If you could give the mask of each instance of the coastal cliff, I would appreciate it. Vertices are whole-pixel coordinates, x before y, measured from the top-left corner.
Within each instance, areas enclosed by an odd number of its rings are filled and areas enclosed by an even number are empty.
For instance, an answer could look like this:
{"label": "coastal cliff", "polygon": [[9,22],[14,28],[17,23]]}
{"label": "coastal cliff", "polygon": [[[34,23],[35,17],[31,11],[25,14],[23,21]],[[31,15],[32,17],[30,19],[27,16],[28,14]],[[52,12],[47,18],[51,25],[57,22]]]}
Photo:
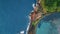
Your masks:
{"label": "coastal cliff", "polygon": [[[57,0],[54,0],[52,1],[52,0],[37,0],[33,10],[34,9],[33,12],[32,11],[30,17],[31,18],[31,22],[29,27],[28,34],[36,34],[36,28],[38,24],[41,19],[44,18],[44,16],[47,16],[53,13],[55,13],[55,12],[60,12],[60,5],[59,4],[60,3],[60,0],[58,1]],[[48,1],[48,2],[47,1]],[[49,3],[50,2],[50,3]],[[58,2],[59,2],[59,3]],[[58,3],[58,4],[57,4]]]}

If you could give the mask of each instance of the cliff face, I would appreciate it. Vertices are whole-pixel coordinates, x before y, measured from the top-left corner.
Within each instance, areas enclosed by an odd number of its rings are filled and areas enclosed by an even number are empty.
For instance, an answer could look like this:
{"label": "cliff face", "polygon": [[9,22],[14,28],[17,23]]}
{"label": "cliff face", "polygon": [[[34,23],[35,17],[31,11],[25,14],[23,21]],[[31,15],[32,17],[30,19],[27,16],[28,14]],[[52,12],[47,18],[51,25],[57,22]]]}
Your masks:
{"label": "cliff face", "polygon": [[37,0],[37,2],[35,6],[34,7],[33,13],[32,11],[30,18],[31,16],[31,23],[29,29],[28,34],[37,34],[35,33],[36,31],[35,30],[39,20],[41,20],[39,19],[43,17],[41,16],[46,16],[44,15],[56,12],[60,12],[60,0]]}
{"label": "cliff face", "polygon": [[[31,18],[31,22],[28,32],[28,34],[36,34],[36,32],[35,32],[38,21],[41,17],[42,16],[42,12],[41,14],[42,10],[40,13],[41,6],[39,6],[36,2],[36,4],[33,11],[30,16]],[[40,8],[38,12],[38,6]]]}

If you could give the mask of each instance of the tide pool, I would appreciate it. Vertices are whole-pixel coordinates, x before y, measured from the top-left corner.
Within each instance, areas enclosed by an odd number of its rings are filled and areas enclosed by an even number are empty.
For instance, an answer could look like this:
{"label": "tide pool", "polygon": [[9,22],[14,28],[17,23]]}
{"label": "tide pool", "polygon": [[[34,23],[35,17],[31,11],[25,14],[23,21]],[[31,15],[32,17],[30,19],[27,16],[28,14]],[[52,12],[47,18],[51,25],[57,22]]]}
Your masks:
{"label": "tide pool", "polygon": [[36,34],[60,34],[59,31],[60,33],[59,29],[60,31],[60,13],[54,13],[48,16],[45,16],[40,22],[38,25],[37,29],[36,30]]}

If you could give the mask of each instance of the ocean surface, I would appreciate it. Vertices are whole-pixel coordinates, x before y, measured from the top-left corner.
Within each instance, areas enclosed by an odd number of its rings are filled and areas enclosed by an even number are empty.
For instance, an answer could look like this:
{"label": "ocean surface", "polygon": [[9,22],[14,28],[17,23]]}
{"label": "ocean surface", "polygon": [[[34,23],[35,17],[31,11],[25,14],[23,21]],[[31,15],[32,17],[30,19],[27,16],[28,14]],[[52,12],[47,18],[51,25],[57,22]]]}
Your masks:
{"label": "ocean surface", "polygon": [[[27,24],[28,26],[29,20],[28,16],[30,13],[32,9],[33,11],[32,4],[35,3],[37,2],[35,0],[0,0],[0,34],[19,34],[21,30],[22,31],[25,31],[26,33]],[[25,33],[24,32],[24,34],[25,34]]]}
{"label": "ocean surface", "polygon": [[60,34],[60,13],[54,13],[48,16],[45,16],[39,23],[36,30],[36,34]]}

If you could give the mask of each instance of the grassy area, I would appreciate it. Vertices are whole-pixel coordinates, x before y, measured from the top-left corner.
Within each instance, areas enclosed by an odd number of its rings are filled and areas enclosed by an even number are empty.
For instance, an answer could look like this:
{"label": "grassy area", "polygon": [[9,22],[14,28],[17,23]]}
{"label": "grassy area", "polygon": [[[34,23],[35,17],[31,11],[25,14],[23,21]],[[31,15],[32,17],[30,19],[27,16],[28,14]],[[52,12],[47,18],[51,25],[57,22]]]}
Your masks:
{"label": "grassy area", "polygon": [[41,0],[41,3],[40,3],[43,9],[43,11],[48,12],[46,13],[56,12],[54,11],[60,12],[60,0]]}

